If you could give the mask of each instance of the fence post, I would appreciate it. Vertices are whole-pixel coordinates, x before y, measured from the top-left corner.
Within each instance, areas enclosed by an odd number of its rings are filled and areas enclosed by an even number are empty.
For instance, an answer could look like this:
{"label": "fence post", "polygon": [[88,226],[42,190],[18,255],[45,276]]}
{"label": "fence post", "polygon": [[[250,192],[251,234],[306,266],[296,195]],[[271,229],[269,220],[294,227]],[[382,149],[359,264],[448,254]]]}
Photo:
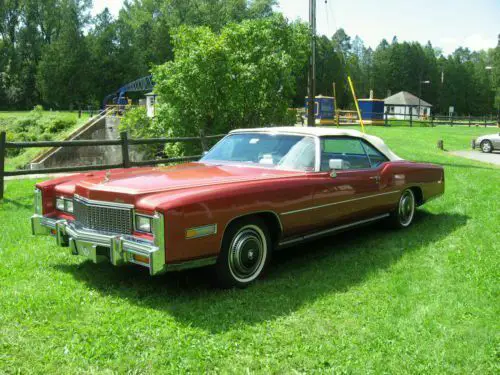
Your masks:
{"label": "fence post", "polygon": [[469,113],[468,120],[468,127],[471,127],[471,116]]}
{"label": "fence post", "polygon": [[413,107],[410,107],[410,127],[412,127],[412,123],[413,121],[412,122],[413,112],[412,114],[413,110]]}
{"label": "fence post", "polygon": [[122,163],[124,168],[129,168],[130,166],[129,152],[128,133],[126,132],[121,132],[120,135],[121,141],[122,159]]}
{"label": "fence post", "polygon": [[453,113],[451,113],[450,116],[450,126],[453,127]]}
{"label": "fence post", "polygon": [[484,119],[484,126],[486,129],[487,125],[487,117],[485,114]]}
{"label": "fence post", "polygon": [[208,147],[207,142],[205,136],[205,134],[203,129],[200,129],[199,133],[201,146],[202,147],[202,151],[204,152],[208,151]]}
{"label": "fence post", "polygon": [[384,115],[384,125],[387,126],[388,126],[388,115],[387,110]]}
{"label": "fence post", "polygon": [[431,127],[434,127],[434,119],[435,115],[433,112],[431,115]]}
{"label": "fence post", "polygon": [[4,192],[4,169],[5,165],[4,163],[6,151],[6,132],[2,131],[1,133],[0,131],[0,200],[4,199],[3,198]]}

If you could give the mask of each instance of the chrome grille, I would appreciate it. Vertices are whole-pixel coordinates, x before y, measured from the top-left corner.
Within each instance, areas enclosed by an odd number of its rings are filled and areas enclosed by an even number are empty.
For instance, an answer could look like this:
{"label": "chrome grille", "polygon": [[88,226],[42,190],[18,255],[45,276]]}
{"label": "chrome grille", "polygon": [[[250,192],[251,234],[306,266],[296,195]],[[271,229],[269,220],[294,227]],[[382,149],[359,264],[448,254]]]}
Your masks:
{"label": "chrome grille", "polygon": [[109,205],[101,205],[94,203],[88,203],[75,197],[74,202],[74,211],[75,221],[83,227],[94,230],[112,233],[131,234],[133,229],[132,209],[128,208],[108,206]]}

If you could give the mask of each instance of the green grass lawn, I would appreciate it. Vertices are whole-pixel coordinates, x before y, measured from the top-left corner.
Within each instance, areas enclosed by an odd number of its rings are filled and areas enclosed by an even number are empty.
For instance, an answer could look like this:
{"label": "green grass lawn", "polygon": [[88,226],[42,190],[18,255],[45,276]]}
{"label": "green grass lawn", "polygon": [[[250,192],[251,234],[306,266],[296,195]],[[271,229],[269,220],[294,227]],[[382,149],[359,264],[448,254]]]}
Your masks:
{"label": "green grass lawn", "polygon": [[[26,118],[30,115],[31,111],[0,111],[0,127],[7,127],[11,124],[18,120]],[[89,117],[88,113],[82,113],[82,116],[79,120],[78,115],[78,111],[43,111],[42,117],[51,118],[58,118],[68,120],[76,120],[74,121],[84,120]]]}
{"label": "green grass lawn", "polygon": [[500,168],[451,156],[436,149],[437,139],[443,139],[447,150],[468,149],[471,138],[493,129],[432,128],[369,128],[369,132],[383,137],[396,153],[405,158],[441,163],[446,169],[446,194],[418,209],[414,225],[407,230],[391,231],[377,225],[323,239],[276,254],[265,277],[247,290],[215,290],[210,283],[210,270],[195,270],[152,278],[142,269],[113,267],[107,264],[97,265],[70,255],[67,250],[56,246],[53,238],[31,236],[29,218],[32,211],[33,180],[7,181],[5,201],[0,204],[0,222],[3,228],[0,243],[0,373],[235,373],[330,373],[493,374],[499,372],[499,288]]}
{"label": "green grass lawn", "polygon": [[[82,113],[81,118],[78,118],[78,112],[60,111],[43,111],[41,114],[40,121],[62,120],[74,122],[74,125],[52,136],[50,140],[60,140],[64,139],[75,130],[84,124],[89,118],[89,113]],[[11,170],[20,169],[25,166],[41,152],[47,149],[45,148],[30,148],[25,150],[19,155],[6,159],[5,166],[6,170]],[[0,111],[0,131],[7,131],[8,137],[7,141],[11,141],[9,131],[14,126],[17,121],[28,118],[33,115],[31,111]]]}

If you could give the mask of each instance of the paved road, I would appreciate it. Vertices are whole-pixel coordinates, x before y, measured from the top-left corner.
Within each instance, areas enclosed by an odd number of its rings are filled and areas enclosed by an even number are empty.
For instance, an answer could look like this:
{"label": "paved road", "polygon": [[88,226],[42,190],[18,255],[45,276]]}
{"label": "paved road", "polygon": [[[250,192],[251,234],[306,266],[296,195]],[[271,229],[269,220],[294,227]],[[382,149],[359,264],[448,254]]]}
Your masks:
{"label": "paved road", "polygon": [[483,162],[488,163],[499,165],[500,165],[500,152],[485,153],[478,151],[452,151],[451,154],[462,157]]}

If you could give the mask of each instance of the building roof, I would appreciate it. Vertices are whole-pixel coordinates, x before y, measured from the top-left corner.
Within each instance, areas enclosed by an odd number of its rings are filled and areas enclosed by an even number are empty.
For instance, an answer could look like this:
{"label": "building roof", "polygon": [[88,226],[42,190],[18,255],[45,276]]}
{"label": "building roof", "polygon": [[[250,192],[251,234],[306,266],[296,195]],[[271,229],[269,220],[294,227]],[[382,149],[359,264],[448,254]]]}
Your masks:
{"label": "building roof", "polygon": [[420,99],[416,96],[406,91],[402,91],[386,98],[385,99],[385,105],[400,105],[417,106],[419,105],[423,107],[432,107],[432,105],[424,100]]}
{"label": "building roof", "polygon": [[[335,99],[335,97],[330,96],[316,95],[315,98],[316,99],[326,98],[331,99]],[[305,96],[306,99],[310,98],[308,97],[310,96]]]}
{"label": "building roof", "polygon": [[326,136],[347,136],[361,138],[366,140],[373,145],[386,156],[390,161],[403,160],[390,150],[381,138],[371,135],[366,134],[356,130],[346,129],[342,129],[327,127],[310,127],[286,126],[284,127],[273,127],[261,128],[239,129],[233,130],[229,133],[255,132],[266,133],[280,133],[315,136],[319,137]]}

